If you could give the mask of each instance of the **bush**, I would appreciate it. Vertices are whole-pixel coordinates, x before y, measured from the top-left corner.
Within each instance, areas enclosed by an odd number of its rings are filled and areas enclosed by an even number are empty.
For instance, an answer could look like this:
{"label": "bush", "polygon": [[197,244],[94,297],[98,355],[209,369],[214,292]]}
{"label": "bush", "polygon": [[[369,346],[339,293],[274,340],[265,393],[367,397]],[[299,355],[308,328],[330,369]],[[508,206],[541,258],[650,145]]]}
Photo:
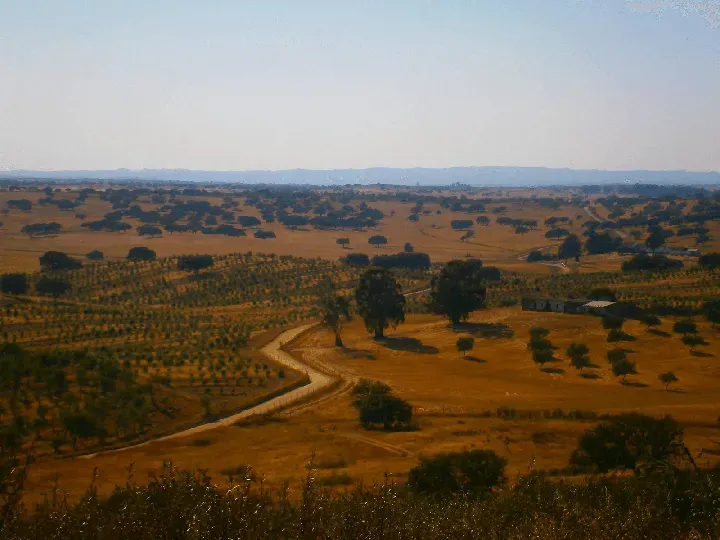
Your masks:
{"label": "bush", "polygon": [[138,246],[130,249],[127,256],[127,260],[132,261],[150,261],[156,259],[156,252],[146,247]]}
{"label": "bush", "polygon": [[350,266],[370,266],[370,259],[368,255],[360,253],[353,253],[339,259],[346,264]]}
{"label": "bush", "polygon": [[11,273],[0,276],[0,290],[4,293],[13,295],[26,294],[28,290],[28,276],[24,273]]}
{"label": "bush", "polygon": [[472,220],[452,220],[451,223],[451,227],[455,230],[460,230],[469,228],[473,226],[474,224]]}
{"label": "bush", "polygon": [[200,270],[214,266],[214,261],[211,255],[185,255],[178,258],[178,270],[185,271],[191,271],[197,274]]}
{"label": "bush", "polygon": [[426,270],[430,268],[431,263],[429,255],[425,253],[420,253],[407,252],[391,255],[378,255],[373,257],[371,265],[383,268],[404,268],[422,270]]}
{"label": "bush", "polygon": [[493,450],[473,450],[467,451],[440,454],[432,458],[423,459],[419,465],[410,470],[407,484],[410,489],[415,492],[441,497],[446,497],[453,494],[461,494],[470,498],[474,498],[486,494],[496,487],[503,485],[506,481],[504,473],[507,462],[505,458],[498,456]]}
{"label": "bush", "polygon": [[700,256],[699,261],[700,266],[711,268],[715,269],[720,267],[720,253],[714,252],[710,253]]}
{"label": "bush", "polygon": [[159,227],[145,224],[137,227],[137,231],[140,236],[162,236],[162,231]]}
{"label": "bush", "polygon": [[271,231],[266,231],[258,230],[252,235],[256,238],[261,239],[272,239],[276,238],[276,237],[275,233]]}
{"label": "bush", "polygon": [[683,454],[683,431],[680,425],[670,416],[659,419],[636,413],[627,413],[602,423],[588,431],[580,438],[578,447],[571,456],[570,464],[586,468],[593,468],[602,473],[617,469],[633,470],[636,474],[648,471],[672,466],[674,460]]}
{"label": "bush", "polygon": [[641,271],[645,270],[662,271],[681,269],[684,265],[682,261],[674,260],[662,255],[655,255],[639,254],[632,257],[630,260],[623,262],[622,267],[623,272]]}
{"label": "bush", "polygon": [[471,351],[474,346],[474,337],[460,337],[456,342],[456,346],[457,350],[461,352],[465,355],[467,351]]}
{"label": "bush", "polygon": [[376,247],[379,247],[388,243],[388,241],[386,237],[381,235],[374,235],[376,236],[371,236],[368,240],[368,244],[372,245]]}
{"label": "bush", "polygon": [[94,250],[86,254],[86,258],[89,260],[95,261],[99,261],[104,260],[104,253],[98,250]]}
{"label": "bush", "polygon": [[62,252],[54,251],[45,252],[39,259],[41,270],[46,271],[71,270],[82,268],[82,264],[80,261],[73,258]]}
{"label": "bush", "polygon": [[53,296],[55,298],[70,291],[72,288],[71,284],[62,280],[49,278],[44,275],[36,284],[36,291],[41,294]]}
{"label": "bush", "polygon": [[353,388],[352,395],[356,398],[353,402],[353,406],[358,410],[360,422],[366,429],[380,423],[385,430],[408,428],[412,417],[412,405],[392,394],[391,388],[382,382],[363,379]]}

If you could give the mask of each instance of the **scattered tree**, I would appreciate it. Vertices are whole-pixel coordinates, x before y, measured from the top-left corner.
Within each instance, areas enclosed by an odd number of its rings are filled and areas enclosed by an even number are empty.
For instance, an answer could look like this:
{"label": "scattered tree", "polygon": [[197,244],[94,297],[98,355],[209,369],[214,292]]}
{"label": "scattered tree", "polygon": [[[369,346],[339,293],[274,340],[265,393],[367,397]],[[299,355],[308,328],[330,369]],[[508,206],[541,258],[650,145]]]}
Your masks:
{"label": "scattered tree", "polygon": [[706,319],[712,324],[714,329],[718,323],[720,323],[720,300],[705,301],[702,306],[702,311]]}
{"label": "scattered tree", "polygon": [[577,259],[580,257],[582,249],[581,243],[577,235],[572,234],[565,239],[559,248],[558,257],[566,260],[572,258]]}
{"label": "scattered tree", "polygon": [[27,293],[29,287],[28,276],[24,273],[9,273],[0,276],[0,289],[3,293],[11,295],[22,295]]}
{"label": "scattered tree", "polygon": [[697,334],[698,332],[697,325],[690,320],[681,320],[674,323],[673,328],[673,332],[681,334],[686,337],[689,334]]}
{"label": "scattered tree", "polygon": [[700,336],[696,334],[690,334],[688,335],[684,335],[681,339],[682,343],[690,348],[692,352],[697,345],[704,345],[708,343]]}
{"label": "scattered tree", "polygon": [[679,380],[672,371],[667,371],[669,372],[661,373],[658,378],[665,386],[666,391],[668,391],[670,384]]}
{"label": "scattered tree", "polygon": [[636,363],[626,358],[612,363],[612,369],[613,375],[617,377],[621,375],[625,383],[627,375],[636,374]]}
{"label": "scattered tree", "polygon": [[602,317],[602,324],[604,329],[609,330],[621,330],[625,320],[619,317],[607,316]]}
{"label": "scattered tree", "polygon": [[178,257],[178,270],[185,271],[192,271],[197,275],[200,270],[212,267],[214,265],[214,261],[211,255],[186,255]]}
{"label": "scattered tree", "polygon": [[104,253],[98,250],[94,250],[85,255],[88,260],[95,261],[100,261],[104,260]]}
{"label": "scattered tree", "polygon": [[473,349],[475,341],[473,337],[465,336],[467,337],[459,337],[456,342],[456,346],[457,350],[463,353],[463,356],[465,356],[467,351],[471,351]]}
{"label": "scattered tree", "polygon": [[661,227],[655,226],[650,229],[650,234],[646,240],[645,244],[648,248],[653,250],[658,248],[665,244],[666,238]]}
{"label": "scattered tree", "polygon": [[370,266],[370,259],[368,255],[360,253],[352,253],[340,259],[345,263],[350,266]]}
{"label": "scattered tree", "polygon": [[359,314],[362,318],[368,331],[374,333],[375,339],[380,341],[384,336],[384,330],[390,326],[394,326],[405,321],[405,297],[401,294],[399,285],[389,270],[375,267],[371,267],[365,271],[360,278],[358,286],[355,292],[355,298]]}
{"label": "scattered tree", "polygon": [[410,242],[406,242],[403,249],[405,253],[413,253],[414,251],[414,249],[411,243]]}
{"label": "scattered tree", "polygon": [[574,342],[566,349],[566,354],[570,359],[571,365],[582,372],[582,370],[590,365],[589,352],[589,348],[584,344],[579,344]]}
{"label": "scattered tree", "polygon": [[642,321],[647,327],[649,329],[656,326],[661,326],[662,322],[660,318],[654,315],[646,314],[641,319]]}
{"label": "scattered tree", "polygon": [[602,473],[617,469],[631,470],[638,474],[673,465],[673,461],[684,453],[683,431],[680,425],[670,416],[658,419],[635,413],[626,413],[602,422],[594,428],[585,432],[579,441],[578,447],[571,456],[570,464],[583,467],[592,467]]}
{"label": "scattered tree", "polygon": [[324,290],[319,299],[322,320],[324,325],[334,333],[336,347],[343,347],[343,343],[341,337],[341,333],[344,322],[349,322],[352,318],[351,313],[350,300],[348,297],[338,294],[333,283],[323,288]]}
{"label": "scattered tree", "polygon": [[388,241],[386,237],[381,235],[373,235],[375,236],[371,236],[368,240],[368,244],[372,245],[378,249],[381,245],[385,245],[389,242]]}
{"label": "scattered tree", "polygon": [[39,258],[41,271],[49,271],[72,270],[82,268],[82,264],[79,260],[69,257],[66,253],[55,251],[47,251]]}
{"label": "scattered tree", "polygon": [[145,224],[137,227],[137,231],[140,236],[146,236],[155,237],[162,236],[162,231],[159,227]]}
{"label": "scattered tree", "polygon": [[618,361],[623,360],[627,358],[627,354],[624,349],[618,348],[609,350],[606,354],[608,363],[613,364]]}
{"label": "scattered tree", "polygon": [[485,305],[486,289],[483,285],[483,273],[482,262],[478,260],[461,261],[455,260],[449,262],[444,266],[439,275],[433,277],[431,282],[430,307],[435,313],[444,315],[449,319],[453,326],[457,326],[462,320],[466,320],[473,311],[481,308]]}
{"label": "scattered tree", "polygon": [[346,237],[342,238],[340,238],[336,239],[336,244],[341,246],[343,249],[347,249],[347,247],[350,243],[350,239]]}
{"label": "scattered tree", "polygon": [[71,284],[63,280],[50,278],[46,276],[42,276],[37,282],[35,288],[38,293],[53,296],[54,299],[70,291],[72,288]]}
{"label": "scattered tree", "polygon": [[352,404],[358,411],[361,424],[367,428],[380,424],[386,430],[407,428],[411,422],[413,409],[410,404],[393,394],[390,387],[382,382],[363,379],[353,388],[352,394],[355,398]]}
{"label": "scattered tree", "polygon": [[493,450],[470,450],[466,451],[440,454],[431,458],[423,458],[420,464],[409,471],[407,486],[413,491],[427,495],[447,498],[453,495],[460,495],[470,498],[474,498],[487,494],[495,488],[504,484],[506,480],[504,472],[507,462],[505,458],[498,456]]}
{"label": "scattered tree", "polygon": [[699,265],[704,267],[713,269],[720,268],[720,253],[715,252],[711,252],[700,256],[699,261]]}
{"label": "scattered tree", "polygon": [[127,260],[132,261],[148,261],[155,260],[157,256],[155,251],[146,247],[142,246],[138,246],[130,249],[127,256]]}

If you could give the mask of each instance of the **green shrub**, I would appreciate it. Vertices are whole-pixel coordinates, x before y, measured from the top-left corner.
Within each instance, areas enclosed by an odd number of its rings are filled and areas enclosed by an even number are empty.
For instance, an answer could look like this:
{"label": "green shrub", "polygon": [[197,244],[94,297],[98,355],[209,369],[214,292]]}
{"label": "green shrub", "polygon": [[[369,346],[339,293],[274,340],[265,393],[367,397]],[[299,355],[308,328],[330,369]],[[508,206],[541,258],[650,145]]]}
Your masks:
{"label": "green shrub", "polygon": [[412,491],[436,496],[446,496],[452,494],[462,494],[472,498],[482,495],[505,483],[504,471],[507,463],[506,459],[497,455],[491,450],[473,450],[464,452],[444,453],[424,460],[417,466],[410,470],[407,485]]}

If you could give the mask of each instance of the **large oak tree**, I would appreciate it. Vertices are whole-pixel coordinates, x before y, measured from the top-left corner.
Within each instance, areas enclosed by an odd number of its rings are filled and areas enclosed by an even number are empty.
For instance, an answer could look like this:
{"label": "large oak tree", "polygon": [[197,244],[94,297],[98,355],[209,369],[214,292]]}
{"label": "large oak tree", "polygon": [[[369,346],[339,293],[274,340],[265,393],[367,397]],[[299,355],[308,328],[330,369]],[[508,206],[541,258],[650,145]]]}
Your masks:
{"label": "large oak tree", "polygon": [[401,294],[399,285],[390,271],[386,269],[371,266],[361,277],[355,293],[355,297],[359,314],[362,318],[368,331],[374,333],[375,339],[378,340],[384,338],[384,330],[390,326],[394,326],[405,321],[405,297]]}

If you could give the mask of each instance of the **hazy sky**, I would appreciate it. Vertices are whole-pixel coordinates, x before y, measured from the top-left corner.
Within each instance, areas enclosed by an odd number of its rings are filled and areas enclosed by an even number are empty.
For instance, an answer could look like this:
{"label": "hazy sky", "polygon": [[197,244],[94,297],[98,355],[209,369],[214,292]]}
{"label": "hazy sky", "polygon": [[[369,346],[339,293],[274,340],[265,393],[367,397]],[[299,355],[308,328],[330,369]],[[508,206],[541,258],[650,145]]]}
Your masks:
{"label": "hazy sky", "polygon": [[205,0],[0,0],[0,167],[33,169],[138,168],[249,169],[505,165],[619,169],[720,169],[720,0],[688,1],[562,0],[293,0],[221,1]]}

